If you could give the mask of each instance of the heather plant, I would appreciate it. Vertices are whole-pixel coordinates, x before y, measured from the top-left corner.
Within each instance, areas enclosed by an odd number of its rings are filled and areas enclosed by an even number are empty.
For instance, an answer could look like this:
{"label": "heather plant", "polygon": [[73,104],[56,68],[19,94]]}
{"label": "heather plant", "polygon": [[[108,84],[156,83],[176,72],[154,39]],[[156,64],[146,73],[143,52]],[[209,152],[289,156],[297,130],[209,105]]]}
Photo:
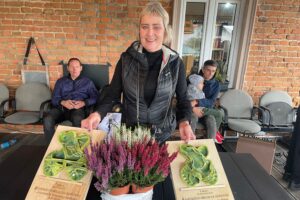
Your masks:
{"label": "heather plant", "polygon": [[160,145],[155,139],[151,137],[150,131],[151,130],[139,127],[133,130],[129,129],[123,124],[120,129],[113,129],[113,133],[110,139],[105,140],[103,144],[91,144],[90,151],[86,150],[85,152],[88,163],[88,168],[91,170],[98,180],[95,184],[96,190],[103,192],[117,187],[121,187],[133,183],[141,187],[153,185],[164,180],[168,176],[170,163],[174,160],[177,155],[177,151],[170,156],[167,150],[167,144]]}
{"label": "heather plant", "polygon": [[107,143],[97,144],[91,145],[91,151],[85,150],[85,154],[87,158],[88,164],[88,168],[93,172],[94,176],[99,180],[95,184],[96,189],[99,191],[106,191],[113,188],[120,187],[124,186],[129,184],[131,179],[128,172],[127,162],[128,150],[128,146],[126,142],[116,143],[113,139]]}
{"label": "heather plant", "polygon": [[120,128],[116,127],[113,127],[112,135],[112,139],[113,139],[118,143],[122,141],[128,142],[127,143],[130,148],[134,143],[139,142],[147,142],[153,138],[151,135],[150,129],[143,127],[136,127],[133,131],[131,128],[127,128],[125,124],[122,124]]}
{"label": "heather plant", "polygon": [[133,157],[135,157],[135,161],[133,173],[132,178],[132,182],[137,185],[141,187],[145,187],[153,185],[163,181],[168,176],[169,172],[170,163],[177,157],[178,152],[173,153],[170,157],[167,151],[168,144],[159,145],[158,142],[153,139],[147,142],[138,143],[138,142],[134,144],[132,152]]}

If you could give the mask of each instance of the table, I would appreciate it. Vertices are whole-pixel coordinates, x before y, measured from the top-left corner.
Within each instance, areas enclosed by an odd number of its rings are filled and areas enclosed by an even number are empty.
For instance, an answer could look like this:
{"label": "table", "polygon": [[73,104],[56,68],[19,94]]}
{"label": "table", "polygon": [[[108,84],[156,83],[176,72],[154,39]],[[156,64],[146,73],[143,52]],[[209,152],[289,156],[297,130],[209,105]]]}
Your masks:
{"label": "table", "polygon": [[[248,200],[246,199],[253,200],[259,199],[268,200],[279,200],[290,199],[286,191],[279,186],[275,179],[268,175],[265,171],[250,154],[223,153],[219,153],[221,160],[235,199]],[[0,166],[0,199],[2,200],[9,199],[16,200],[25,198],[40,163],[46,150],[44,146],[23,145],[9,156]],[[154,189],[154,194],[153,199],[158,200],[170,200],[175,199],[172,184],[169,176],[164,182],[156,185]],[[87,196],[88,200],[99,199],[100,193],[91,185],[90,189]]]}

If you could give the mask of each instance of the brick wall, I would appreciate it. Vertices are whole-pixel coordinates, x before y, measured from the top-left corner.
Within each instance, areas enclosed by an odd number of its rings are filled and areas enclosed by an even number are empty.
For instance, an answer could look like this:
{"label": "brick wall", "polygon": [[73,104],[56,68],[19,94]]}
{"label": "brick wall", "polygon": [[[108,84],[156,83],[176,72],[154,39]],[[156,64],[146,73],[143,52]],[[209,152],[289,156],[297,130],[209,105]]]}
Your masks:
{"label": "brick wall", "polygon": [[251,42],[247,68],[244,85],[244,89],[248,91],[257,103],[259,98],[264,92],[271,90],[285,90],[294,98],[294,102],[297,103],[300,87],[300,1],[263,0],[258,0],[257,8]]}
{"label": "brick wall", "polygon": [[[21,84],[21,66],[26,49],[29,37],[33,36],[37,43],[39,49],[49,67],[50,84],[52,89],[57,79],[62,76],[62,68],[58,63],[62,60],[66,61],[71,57],[77,57],[81,59],[83,63],[88,63],[93,64],[110,62],[112,66],[110,70],[110,76],[111,78],[116,64],[121,54],[133,41],[137,39],[139,13],[148,1],[140,0],[21,0],[0,0],[0,83],[5,83],[9,88],[10,92],[10,96],[14,96],[15,89]],[[42,132],[42,126],[18,126],[6,124],[0,124],[0,131],[8,132],[13,130],[22,132],[27,131]],[[35,66],[40,63],[38,55],[33,47],[28,62],[28,66]],[[161,0],[164,7],[171,13],[173,5],[173,0]]]}
{"label": "brick wall", "polygon": [[[110,77],[112,76],[116,62],[117,62],[121,53],[126,50],[130,43],[135,40],[137,35],[138,15],[142,8],[149,1],[131,0],[33,0],[26,0],[22,1],[16,0],[1,0],[0,6],[0,82],[5,84],[9,87],[11,96],[13,96],[15,90],[21,83],[21,74],[20,70],[28,39],[31,35],[35,38],[39,48],[45,60],[49,65],[51,87],[62,74],[61,67],[57,65],[59,61],[64,60],[65,62],[71,57],[78,57],[85,63],[95,64],[109,62],[113,65],[110,71]],[[28,64],[33,65],[40,63],[36,51],[32,48]],[[171,0],[164,0],[162,5],[170,11],[173,6]]]}

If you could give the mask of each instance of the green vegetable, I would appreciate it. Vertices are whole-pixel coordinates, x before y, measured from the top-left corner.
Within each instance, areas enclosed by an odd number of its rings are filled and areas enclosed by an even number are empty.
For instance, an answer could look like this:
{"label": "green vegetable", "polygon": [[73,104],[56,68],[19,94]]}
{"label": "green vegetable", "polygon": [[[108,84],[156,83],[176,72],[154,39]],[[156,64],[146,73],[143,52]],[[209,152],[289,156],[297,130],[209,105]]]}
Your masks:
{"label": "green vegetable", "polygon": [[77,181],[84,177],[87,173],[86,160],[83,150],[89,145],[90,141],[90,137],[86,134],[82,133],[80,134],[75,131],[70,131],[64,131],[59,134],[58,141],[62,144],[63,148],[61,150],[57,150],[52,152],[47,155],[44,162],[43,171],[46,176],[55,176],[59,173],[65,169],[66,173],[67,173],[69,178],[75,181]]}
{"label": "green vegetable", "polygon": [[182,144],[179,148],[180,153],[184,155],[187,159],[180,171],[180,175],[183,181],[187,183],[190,186],[194,186],[202,181],[203,182],[209,185],[214,185],[217,181],[217,173],[211,161],[206,158],[208,154],[208,151],[207,146],[204,145],[197,147],[187,144]]}

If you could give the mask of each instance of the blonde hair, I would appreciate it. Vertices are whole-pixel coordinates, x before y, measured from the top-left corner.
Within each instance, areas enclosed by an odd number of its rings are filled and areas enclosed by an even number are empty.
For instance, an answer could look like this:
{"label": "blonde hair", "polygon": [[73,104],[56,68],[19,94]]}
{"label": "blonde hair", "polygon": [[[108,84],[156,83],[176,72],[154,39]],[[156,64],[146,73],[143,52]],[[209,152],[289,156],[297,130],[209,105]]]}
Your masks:
{"label": "blonde hair", "polygon": [[142,18],[142,17],[146,15],[153,15],[161,17],[162,19],[165,30],[165,34],[163,43],[167,45],[171,42],[172,38],[172,30],[169,24],[169,15],[165,9],[163,7],[160,2],[154,1],[155,2],[150,2],[146,4],[146,6],[142,11],[140,14],[140,23]]}

